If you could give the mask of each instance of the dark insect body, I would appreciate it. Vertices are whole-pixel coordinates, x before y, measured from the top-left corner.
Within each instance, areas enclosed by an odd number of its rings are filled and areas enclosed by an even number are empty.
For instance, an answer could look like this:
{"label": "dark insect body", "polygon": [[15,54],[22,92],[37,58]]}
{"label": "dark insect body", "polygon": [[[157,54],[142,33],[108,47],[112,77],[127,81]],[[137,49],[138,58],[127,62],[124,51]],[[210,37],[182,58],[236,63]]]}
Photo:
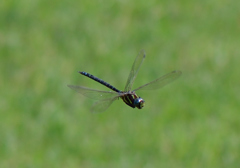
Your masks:
{"label": "dark insect body", "polygon": [[71,89],[75,90],[80,93],[88,97],[93,99],[98,100],[93,106],[91,110],[93,112],[102,112],[106,110],[112,103],[116,99],[120,98],[129,106],[133,108],[137,107],[139,109],[143,108],[145,104],[145,101],[134,92],[141,89],[143,90],[158,89],[164,86],[178,78],[181,74],[181,71],[174,71],[159,78],[142,86],[141,86],[136,89],[132,91],[131,90],[134,81],[141,65],[145,57],[145,51],[141,50],[134,62],[127,81],[124,91],[121,91],[116,88],[108,83],[86,72],[78,72],[81,74],[105,86],[114,91],[115,92],[109,91],[102,91],[88,88],[81,86],[68,85]]}
{"label": "dark insect body", "polygon": [[96,77],[86,72],[79,72],[79,73],[92,79],[98,82],[112,90],[120,94],[122,96],[119,96],[126,104],[133,108],[137,107],[137,108],[141,109],[144,105],[144,100],[138,96],[137,96],[135,92],[130,92],[130,91],[126,93],[123,92],[117,89],[113,86],[99,78]]}

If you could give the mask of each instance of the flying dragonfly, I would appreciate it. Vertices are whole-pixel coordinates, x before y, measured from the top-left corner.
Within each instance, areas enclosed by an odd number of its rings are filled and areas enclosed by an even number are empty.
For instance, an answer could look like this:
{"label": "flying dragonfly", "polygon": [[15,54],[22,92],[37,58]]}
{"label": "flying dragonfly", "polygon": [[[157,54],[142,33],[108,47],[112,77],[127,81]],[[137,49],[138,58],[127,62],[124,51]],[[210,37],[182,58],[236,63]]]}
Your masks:
{"label": "flying dragonfly", "polygon": [[99,78],[96,77],[86,72],[80,72],[79,70],[79,73],[107,87],[113,91],[104,91],[92,89],[82,86],[68,85],[68,87],[76,91],[89,98],[97,100],[97,102],[92,106],[91,111],[94,112],[103,112],[116,100],[120,98],[122,99],[124,103],[133,108],[138,107],[136,108],[141,109],[144,107],[145,103],[144,99],[143,99],[136,94],[136,91],[141,90],[145,90],[158,89],[168,84],[178,78],[182,73],[183,72],[177,70],[169,73],[148,83],[137,88],[138,89],[131,90],[132,88],[133,83],[137,75],[141,65],[146,56],[145,51],[141,50],[135,60],[132,66],[124,91],[119,90],[113,86]]}

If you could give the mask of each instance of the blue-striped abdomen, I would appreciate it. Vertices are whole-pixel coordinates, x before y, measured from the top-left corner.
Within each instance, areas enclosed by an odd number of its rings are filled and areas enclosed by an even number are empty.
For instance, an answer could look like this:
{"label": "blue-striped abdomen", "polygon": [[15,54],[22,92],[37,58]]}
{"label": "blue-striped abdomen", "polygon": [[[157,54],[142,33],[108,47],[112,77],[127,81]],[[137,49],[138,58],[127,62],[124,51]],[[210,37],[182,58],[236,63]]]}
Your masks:
{"label": "blue-striped abdomen", "polygon": [[79,73],[92,79],[102,84],[107,87],[116,92],[121,92],[121,91],[117,89],[113,86],[106,82],[101,79],[98,78],[86,72],[79,72]]}

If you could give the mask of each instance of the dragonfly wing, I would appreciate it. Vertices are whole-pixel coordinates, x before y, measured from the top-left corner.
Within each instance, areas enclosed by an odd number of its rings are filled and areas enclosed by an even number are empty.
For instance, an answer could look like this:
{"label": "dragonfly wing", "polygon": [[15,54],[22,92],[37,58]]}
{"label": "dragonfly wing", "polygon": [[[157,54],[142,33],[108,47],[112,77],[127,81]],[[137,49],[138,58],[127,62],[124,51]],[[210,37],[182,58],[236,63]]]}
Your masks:
{"label": "dragonfly wing", "polygon": [[183,73],[180,71],[172,71],[172,72],[165,75],[157,79],[142,86],[141,86],[138,88],[133,91],[136,91],[141,89],[143,90],[158,89],[170,83],[178,78]]}
{"label": "dragonfly wing", "polygon": [[145,57],[145,55],[146,55],[144,50],[141,50],[135,60],[132,66],[132,68],[128,77],[128,78],[124,91],[126,92],[131,90],[132,86],[137,74],[142,63]]}
{"label": "dragonfly wing", "polygon": [[91,112],[95,113],[98,112],[103,112],[107,110],[107,109],[113,102],[114,101],[119,97],[117,96],[115,97],[114,97],[110,99],[102,100],[98,101],[95,103],[94,104],[91,108]]}
{"label": "dragonfly wing", "polygon": [[68,87],[82,94],[83,95],[92,99],[99,100],[105,100],[110,98],[115,97],[117,96],[118,98],[119,93],[110,91],[103,91],[87,88],[82,86],[68,85]]}

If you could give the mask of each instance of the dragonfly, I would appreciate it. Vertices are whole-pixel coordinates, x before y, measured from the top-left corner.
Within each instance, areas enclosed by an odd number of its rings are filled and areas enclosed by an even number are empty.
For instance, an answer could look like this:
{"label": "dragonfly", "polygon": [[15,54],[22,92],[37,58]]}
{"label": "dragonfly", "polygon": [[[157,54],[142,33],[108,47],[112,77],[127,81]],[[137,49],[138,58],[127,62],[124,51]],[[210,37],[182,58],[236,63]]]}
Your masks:
{"label": "dragonfly", "polygon": [[105,91],[97,90],[85,87],[84,86],[68,85],[68,87],[78,92],[83,95],[92,99],[96,100],[95,104],[91,107],[91,112],[102,112],[106,111],[109,106],[116,100],[120,98],[125,103],[129,106],[133,108],[137,107],[138,109],[142,109],[145,105],[145,101],[141,97],[136,94],[136,91],[142,90],[146,90],[159,89],[175,80],[181,76],[182,72],[178,70],[173,71],[167,74],[148,83],[141,86],[136,89],[132,90],[132,86],[140,68],[146,56],[145,51],[146,50],[141,50],[137,56],[133,64],[125,86],[124,91],[119,90],[110,84],[101,79],[90,74],[86,72],[83,72],[79,71],[79,73],[103,85],[112,90],[113,91]]}

